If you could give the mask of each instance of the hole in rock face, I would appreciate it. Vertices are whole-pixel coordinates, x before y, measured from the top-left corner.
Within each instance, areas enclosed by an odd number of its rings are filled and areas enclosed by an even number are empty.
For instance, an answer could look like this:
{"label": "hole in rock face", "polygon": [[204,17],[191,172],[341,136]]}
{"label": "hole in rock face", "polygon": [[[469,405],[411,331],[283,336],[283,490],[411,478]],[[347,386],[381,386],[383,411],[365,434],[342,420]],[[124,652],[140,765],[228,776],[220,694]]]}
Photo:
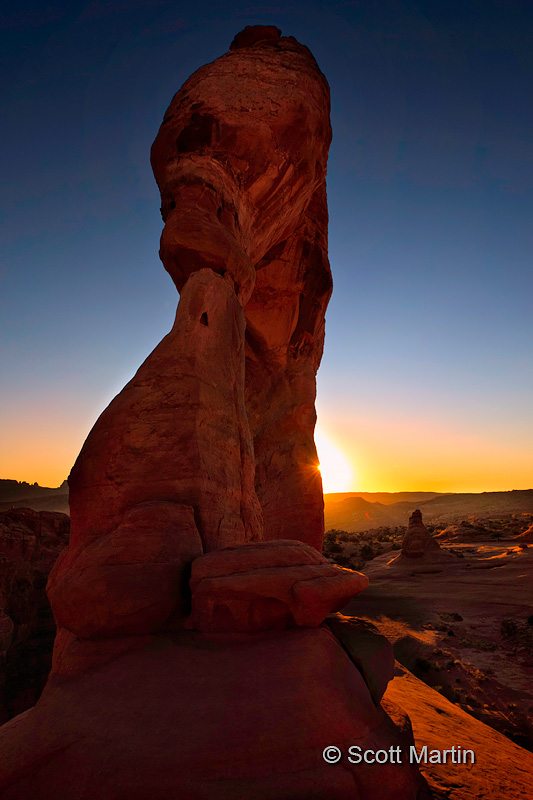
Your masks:
{"label": "hole in rock face", "polygon": [[208,320],[207,313],[205,312],[201,315],[200,322],[201,324],[207,327],[208,325]]}
{"label": "hole in rock face", "polygon": [[218,135],[219,127],[217,119],[212,114],[201,114],[194,112],[191,117],[189,124],[185,126],[178,136],[176,142],[177,153],[193,152],[197,152],[210,147],[213,141]]}

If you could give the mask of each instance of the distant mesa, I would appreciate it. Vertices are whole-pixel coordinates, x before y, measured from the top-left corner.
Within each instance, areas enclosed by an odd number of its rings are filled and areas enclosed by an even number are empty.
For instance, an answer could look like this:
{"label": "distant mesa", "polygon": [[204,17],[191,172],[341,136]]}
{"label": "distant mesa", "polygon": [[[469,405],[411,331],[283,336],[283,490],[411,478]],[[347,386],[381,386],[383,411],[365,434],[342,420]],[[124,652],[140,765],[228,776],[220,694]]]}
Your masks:
{"label": "distant mesa", "polygon": [[36,483],[31,484],[25,481],[19,481],[7,479],[0,479],[0,512],[16,507],[32,509],[36,511],[42,511],[59,512],[68,514],[69,510],[68,497],[68,484],[66,480],[57,488],[43,487]]}
{"label": "distant mesa", "polygon": [[481,521],[509,516],[533,513],[533,490],[514,490],[497,492],[441,494],[425,492],[373,493],[342,493],[328,494],[324,496],[326,529],[337,529],[349,532],[360,532],[379,527],[397,527],[404,526],[406,517],[412,510],[413,506],[421,510],[427,523],[437,524],[441,527],[461,524],[471,516]]}

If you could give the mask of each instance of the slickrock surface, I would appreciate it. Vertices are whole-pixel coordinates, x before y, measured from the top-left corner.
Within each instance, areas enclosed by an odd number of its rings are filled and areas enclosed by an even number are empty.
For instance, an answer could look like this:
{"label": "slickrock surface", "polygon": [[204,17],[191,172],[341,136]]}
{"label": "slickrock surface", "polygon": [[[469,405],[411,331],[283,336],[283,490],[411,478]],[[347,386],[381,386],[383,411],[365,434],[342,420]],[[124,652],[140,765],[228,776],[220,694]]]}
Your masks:
{"label": "slickrock surface", "polygon": [[420,558],[432,550],[438,550],[440,547],[439,543],[430,535],[422,521],[422,514],[420,510],[415,510],[410,517],[407,531],[402,543],[402,555],[411,558]]}
{"label": "slickrock surface", "polygon": [[532,525],[523,532],[516,537],[517,541],[525,543],[533,543],[533,525]]}
{"label": "slickrock surface", "polygon": [[[37,707],[0,728],[0,794],[3,800],[93,800],[99,796],[111,800],[167,800],[171,798],[202,800],[312,798],[316,800],[385,800],[423,797],[418,772],[412,765],[349,764],[346,757],[350,745],[373,749],[399,746],[406,750],[413,741],[409,726],[396,727],[380,707],[375,705],[362,677],[329,629],[325,627],[236,636],[212,636],[183,632],[166,637],[146,637],[137,649],[74,678],[50,680]],[[337,746],[346,754],[340,764],[326,764],[321,753],[328,744]]]}
{"label": "slickrock surface", "polygon": [[487,538],[488,534],[487,530],[483,526],[472,524],[467,521],[463,521],[458,524],[452,524],[447,526],[440,532],[435,535],[434,540],[441,541],[452,541],[454,540],[463,542],[467,541],[478,542]]}
{"label": "slickrock surface", "polygon": [[427,780],[436,800],[451,798],[455,800],[501,800],[506,797],[515,800],[526,800],[531,797],[531,788],[533,784],[533,754],[513,743],[506,737],[475,719],[419,680],[404,668],[399,667],[395,678],[389,685],[384,698],[386,709],[390,700],[409,713],[418,752],[426,745],[429,750],[449,750],[452,746],[474,750],[476,763],[452,763],[449,755],[447,764],[432,763],[421,764],[421,771]]}
{"label": "slickrock surface", "polygon": [[[387,564],[388,554],[372,560],[365,568],[370,577],[370,586],[347,606],[343,612],[370,620],[392,643],[397,660],[427,683],[435,687],[457,707],[528,748],[533,748],[531,713],[533,708],[532,669],[531,582],[533,578],[533,548],[522,549],[515,541],[510,552],[508,545],[491,539],[473,549],[471,543],[454,546],[465,555],[460,558],[451,554],[448,561],[440,560],[425,570],[394,569],[400,558]],[[446,729],[446,716],[441,723]]]}

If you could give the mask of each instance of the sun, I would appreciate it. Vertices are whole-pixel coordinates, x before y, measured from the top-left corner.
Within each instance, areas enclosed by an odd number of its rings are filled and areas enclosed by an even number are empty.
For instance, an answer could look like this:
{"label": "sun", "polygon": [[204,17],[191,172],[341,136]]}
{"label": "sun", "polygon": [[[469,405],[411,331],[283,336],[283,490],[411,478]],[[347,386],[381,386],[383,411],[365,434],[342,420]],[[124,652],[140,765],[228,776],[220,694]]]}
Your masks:
{"label": "sun", "polygon": [[315,430],[315,441],[317,449],[323,485],[323,493],[340,492],[349,491],[351,487],[353,479],[353,471],[352,466],[343,453],[323,431],[318,426]]}

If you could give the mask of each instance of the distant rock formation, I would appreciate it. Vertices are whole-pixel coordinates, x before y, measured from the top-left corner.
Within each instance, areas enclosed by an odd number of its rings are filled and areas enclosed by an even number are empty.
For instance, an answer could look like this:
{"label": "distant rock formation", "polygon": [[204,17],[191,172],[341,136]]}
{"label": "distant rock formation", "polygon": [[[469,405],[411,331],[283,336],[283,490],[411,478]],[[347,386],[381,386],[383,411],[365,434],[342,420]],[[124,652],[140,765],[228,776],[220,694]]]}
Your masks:
{"label": "distant rock formation", "polygon": [[35,483],[31,484],[23,481],[0,479],[0,513],[15,507],[32,509],[36,511],[44,511],[69,513],[68,498],[68,485],[66,480],[57,488],[42,487]]}
{"label": "distant rock formation", "polygon": [[0,724],[35,704],[45,684],[51,665],[55,625],[45,590],[46,582],[52,565],[68,542],[69,518],[62,513],[38,512],[22,507],[0,513]]}
{"label": "distant rock formation", "polygon": [[514,539],[520,543],[533,543],[533,524],[527,528],[527,529],[517,536]]}
{"label": "distant rock formation", "polygon": [[421,800],[423,785],[416,764],[344,764],[336,770],[323,754],[329,747],[408,750],[413,741],[409,727],[396,727],[379,702],[391,673],[391,655],[375,633],[344,618],[328,627],[323,620],[367,586],[367,577],[328,563],[320,553],[324,530],[321,483],[314,443],[316,373],[322,352],[325,310],[332,287],[327,254],[326,160],[331,136],[328,85],[308,49],[271,27],[254,26],[237,35],[229,53],[194,73],[172,100],[152,149],[152,165],[160,190],[164,223],[159,255],[181,294],[174,326],[92,428],[70,476],[71,540],[49,576],[48,593],[58,626],[51,677],[36,707],[0,729],[0,790],[2,800],[60,798],[64,800],[147,798],[151,800],[324,797],[367,800],[376,796]]}
{"label": "distant rock formation", "polygon": [[430,535],[422,521],[422,515],[421,511],[417,509],[412,514],[409,519],[408,528],[402,542],[402,547],[401,554],[409,558],[420,558],[427,554],[440,549],[439,543]]}
{"label": "distant rock formation", "polygon": [[480,539],[489,537],[490,533],[480,522],[473,523],[468,520],[463,520],[457,524],[451,524],[446,526],[442,531],[435,535],[435,540],[456,541],[475,541]]}

